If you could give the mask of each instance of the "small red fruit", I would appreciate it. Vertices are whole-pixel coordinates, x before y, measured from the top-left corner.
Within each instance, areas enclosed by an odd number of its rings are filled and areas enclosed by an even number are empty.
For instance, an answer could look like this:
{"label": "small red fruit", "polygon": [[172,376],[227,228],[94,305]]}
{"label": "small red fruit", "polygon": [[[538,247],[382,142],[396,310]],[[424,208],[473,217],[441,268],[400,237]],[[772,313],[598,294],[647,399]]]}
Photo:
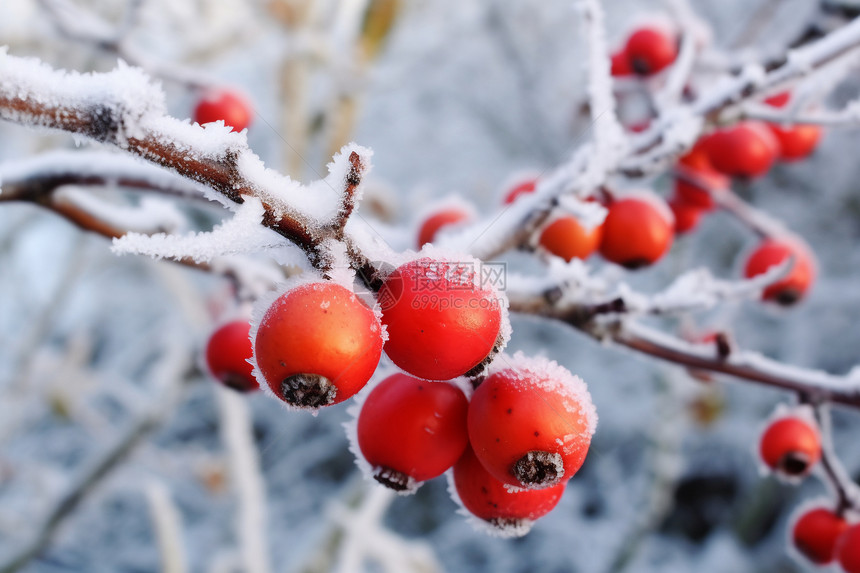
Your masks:
{"label": "small red fruit", "polygon": [[205,352],[206,364],[211,375],[217,380],[226,386],[240,392],[247,392],[259,390],[259,385],[253,374],[253,367],[248,361],[253,356],[253,347],[249,337],[251,325],[247,320],[236,320],[222,325],[213,332],[208,341]]}
{"label": "small red fruit", "polygon": [[432,243],[439,230],[443,227],[464,221],[469,218],[469,214],[462,209],[452,207],[438,212],[427,218],[420,228],[418,235],[418,247],[420,248],[428,243]]}
{"label": "small red fruit", "polygon": [[766,465],[773,470],[788,476],[802,476],[808,473],[821,457],[821,443],[818,430],[807,422],[797,417],[789,416],[778,419],[765,430],[760,443],[760,454]]}
{"label": "small red fruit", "polygon": [[765,99],[765,103],[773,107],[782,108],[790,101],[791,95],[789,91],[784,91],[772,96]]}
{"label": "small red fruit", "polygon": [[687,154],[679,159],[677,169],[685,175],[689,176],[707,188],[702,190],[701,186],[680,176],[676,178],[675,192],[677,197],[689,204],[698,206],[704,209],[712,209],[714,205],[714,199],[712,193],[727,189],[730,184],[730,179],[712,167],[704,142],[700,140]]}
{"label": "small red fruit", "polygon": [[221,120],[235,131],[242,131],[250,125],[252,118],[252,108],[249,102],[242,96],[234,91],[224,90],[212,90],[205,93],[197,104],[194,113],[194,121],[201,125]]}
{"label": "small red fruit", "polygon": [[701,207],[694,205],[676,197],[669,200],[669,205],[674,215],[675,223],[674,230],[676,234],[683,234],[688,232],[697,226],[704,211]]}
{"label": "small red fruit", "polygon": [[708,136],[705,143],[710,161],[715,169],[729,176],[756,177],[765,174],[771,167],[779,151],[779,144],[775,137],[764,123],[753,121],[745,121],[730,127],[716,131]]}
{"label": "small red fruit", "polygon": [[616,77],[633,75],[633,72],[626,51],[622,50],[611,55],[611,75]]}
{"label": "small red fruit", "polygon": [[815,269],[812,255],[806,246],[797,241],[767,239],[761,243],[749,257],[744,267],[744,277],[750,278],[764,273],[773,266],[781,263],[790,257],[794,256],[794,263],[788,275],[767,287],[763,292],[762,299],[775,302],[784,306],[789,306],[799,301],[809,289],[815,277]]}
{"label": "small red fruit", "polygon": [[779,157],[785,161],[792,161],[804,159],[810,155],[816,147],[822,135],[822,130],[818,125],[802,124],[796,125],[789,127],[785,127],[775,124],[767,124],[778,141],[780,150]]}
{"label": "small red fruit", "polygon": [[355,394],[365,385],[377,367],[382,352],[382,328],[374,312],[353,293],[341,285],[326,282],[305,284],[288,291],[275,300],[263,316],[256,334],[254,353],[257,364],[267,383],[276,396],[292,406],[313,409],[342,402]]}
{"label": "small red fruit", "polygon": [[805,513],[795,522],[792,533],[793,544],[801,554],[812,562],[819,565],[828,564],[835,560],[837,542],[842,534],[848,529],[849,525],[844,519],[825,508],[817,508]]}
{"label": "small red fruit", "polygon": [[550,487],[569,480],[580,468],[587,454],[596,423],[596,413],[584,382],[559,365],[542,358],[526,359],[517,354],[516,365],[490,375],[477,388],[470,402],[468,416],[469,439],[476,455],[488,472],[495,478],[509,485],[531,489]]}
{"label": "small red fruit", "polygon": [[389,339],[385,345],[385,352],[395,364],[412,375],[429,380],[449,380],[474,370],[485,361],[499,341],[502,322],[501,296],[491,287],[481,284],[476,262],[456,262],[422,258],[397,267],[385,281],[378,294]]}
{"label": "small red fruit", "polygon": [[502,535],[511,537],[526,535],[536,520],[550,512],[558,503],[564,491],[566,482],[545,489],[513,491],[503,483],[493,477],[482,465],[470,447],[467,448],[463,455],[453,467],[453,483],[460,501],[469,512],[492,525]]}
{"label": "small red fruit", "polygon": [[419,380],[404,374],[395,374],[380,382],[369,394],[363,404],[357,420],[357,435],[359,448],[366,461],[373,467],[375,479],[390,488],[399,491],[413,491],[419,483],[441,475],[460,458],[468,444],[466,421],[468,402],[462,390],[447,382],[431,382]]}
{"label": "small red fruit", "polygon": [[513,187],[506,195],[503,201],[504,204],[512,204],[519,196],[531,193],[535,191],[537,184],[537,179],[531,179],[522,182]]}
{"label": "small red fruit", "polygon": [[660,200],[631,197],[615,201],[608,206],[608,212],[603,225],[603,235],[599,251],[606,259],[629,269],[636,269],[655,263],[668,251],[672,243],[674,223],[669,208],[662,209],[655,201]]}
{"label": "small red fruit", "polygon": [[539,240],[541,246],[551,253],[564,259],[568,262],[574,258],[585,259],[593,253],[599,247],[603,233],[601,224],[588,230],[573,216],[564,216],[557,219],[544,229]]}
{"label": "small red fruit", "polygon": [[655,74],[672,64],[676,58],[678,49],[676,39],[659,28],[645,27],[637,30],[627,39],[625,50],[630,67],[636,74],[644,76]]}
{"label": "small red fruit", "polygon": [[845,573],[860,573],[860,524],[854,524],[837,540],[837,558],[840,565]]}

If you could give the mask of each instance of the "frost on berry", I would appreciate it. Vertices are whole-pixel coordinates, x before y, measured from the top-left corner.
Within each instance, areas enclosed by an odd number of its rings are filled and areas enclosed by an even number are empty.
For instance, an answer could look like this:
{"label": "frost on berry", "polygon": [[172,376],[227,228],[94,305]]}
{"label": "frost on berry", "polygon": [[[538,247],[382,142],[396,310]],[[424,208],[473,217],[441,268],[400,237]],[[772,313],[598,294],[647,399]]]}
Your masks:
{"label": "frost on berry", "polygon": [[253,331],[255,373],[263,389],[283,403],[293,408],[314,411],[321,407],[339,403],[349,398],[361,389],[371,377],[381,356],[384,331],[376,314],[349,289],[337,283],[308,277],[290,282],[285,289],[261,299],[255,309],[255,327]]}
{"label": "frost on berry", "polygon": [[506,343],[511,331],[507,317],[507,300],[496,287],[485,263],[465,255],[450,255],[427,244],[417,259],[402,264],[385,279],[378,296],[389,338],[385,347],[386,354],[399,367],[411,375],[428,380],[449,380],[465,374],[471,376],[479,374]]}
{"label": "frost on berry", "polygon": [[550,488],[571,478],[582,465],[588,451],[596,421],[596,413],[584,382],[556,363],[542,358],[528,358],[519,353],[497,362],[498,366],[476,389],[469,407],[468,425],[470,441],[476,457],[494,478],[508,485],[531,490]]}
{"label": "frost on berry", "polygon": [[471,448],[467,447],[462,457],[447,474],[449,495],[460,508],[459,513],[465,516],[472,526],[491,535],[504,538],[521,537],[528,533],[538,519],[551,511],[558,503],[565,489],[565,483],[539,490],[528,490],[512,487],[496,479],[481,464]]}

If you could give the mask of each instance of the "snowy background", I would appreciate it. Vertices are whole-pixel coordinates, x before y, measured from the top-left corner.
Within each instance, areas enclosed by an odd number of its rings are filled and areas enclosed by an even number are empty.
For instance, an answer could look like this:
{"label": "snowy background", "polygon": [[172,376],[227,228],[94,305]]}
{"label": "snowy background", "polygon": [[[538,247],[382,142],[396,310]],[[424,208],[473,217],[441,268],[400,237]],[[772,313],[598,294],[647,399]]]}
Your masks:
{"label": "snowy background", "polygon": [[[159,571],[165,531],[192,572],[244,571],[253,560],[239,548],[255,547],[242,514],[242,444],[231,446],[230,422],[241,424],[246,403],[265,487],[265,540],[256,540],[276,572],[351,571],[353,542],[394,554],[399,547],[423,563],[416,571],[569,572],[805,571],[786,551],[787,521],[799,505],[825,491],[814,478],[795,488],[761,476],[754,449],[761,425],[786,394],[728,380],[703,385],[678,369],[598,344],[558,324],[514,316],[511,349],[554,358],[587,382],[601,418],[588,459],[557,507],[524,539],[500,541],[472,529],[449,499],[444,478],[425,484],[414,497],[390,499],[359,479],[341,424],[348,418],[344,404],[319,414],[289,413],[263,394],[237,400],[204,378],[196,364],[206,334],[230,302],[224,281],[167,263],[111,254],[107,240],[82,233],[56,216],[29,205],[2,204],[0,219],[0,569],[35,541],[53,508],[118,444],[140,433],[118,465],[62,520],[52,542],[21,571]],[[334,1],[318,1],[319,20],[298,31],[287,29],[267,12],[280,2],[147,0],[127,43],[156,63],[175,62],[247,91],[258,109],[248,142],[267,165],[306,181],[318,179],[331,155],[326,122],[344,92],[355,95],[357,117],[349,139],[374,149],[374,167],[361,213],[401,247],[411,247],[420,211],[435,198],[454,193],[468,197],[482,213],[495,209],[512,176],[521,171],[541,172],[560,164],[587,134],[582,16],[567,2],[416,0],[405,3],[381,55],[362,71],[342,52]],[[741,345],[789,363],[843,373],[860,360],[860,197],[857,129],[831,129],[814,155],[802,164],[778,164],[766,178],[736,189],[806,238],[818,256],[820,278],[805,303],[786,312],[740,301],[689,319],[699,326],[729,329]],[[805,27],[815,7],[812,1],[700,1],[691,5],[713,27],[716,47],[755,46],[759,54],[780,49]],[[755,242],[752,234],[726,215],[714,214],[653,268],[623,277],[643,292],[658,291],[682,270],[703,265],[721,278],[739,275],[739,256]],[[57,68],[106,71],[115,67],[117,57],[59,35],[37,1],[8,0],[0,4],[0,41],[13,55],[35,55]],[[321,51],[308,67],[300,110],[308,136],[296,143],[279,84],[294,50]],[[70,136],[30,130],[0,123],[0,162],[76,145]],[[860,478],[860,412],[834,409],[835,448],[854,478]],[[604,0],[609,38],[617,45],[640,18],[665,8],[658,2]],[[182,86],[165,80],[169,110],[175,117],[189,117],[195,94]],[[119,0],[76,0],[114,26],[122,23],[127,3]],[[224,214],[216,205],[192,211],[201,229],[210,228]],[[840,103],[856,96],[860,82],[848,82],[832,96]],[[647,183],[667,194],[671,182],[664,176]],[[507,260],[516,269],[531,265],[517,254]]]}

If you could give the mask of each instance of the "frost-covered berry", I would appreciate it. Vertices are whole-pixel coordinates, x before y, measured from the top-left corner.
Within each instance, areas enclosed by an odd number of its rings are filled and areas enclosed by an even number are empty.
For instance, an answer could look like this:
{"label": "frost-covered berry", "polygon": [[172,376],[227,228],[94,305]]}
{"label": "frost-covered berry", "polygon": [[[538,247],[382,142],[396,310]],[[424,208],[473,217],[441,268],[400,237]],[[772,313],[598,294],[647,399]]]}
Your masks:
{"label": "frost-covered berry", "polygon": [[363,388],[374,372],[380,359],[383,344],[381,324],[375,313],[353,293],[344,287],[334,283],[309,283],[289,290],[276,299],[263,315],[254,341],[254,356],[259,369],[274,394],[289,405],[302,408],[314,409],[344,401]]}
{"label": "frost-covered berry", "polygon": [[813,257],[810,250],[798,240],[778,239],[766,239],[753,251],[745,263],[744,274],[745,278],[751,278],[764,273],[773,266],[779,264],[793,256],[794,260],[792,268],[787,275],[767,287],[763,292],[762,296],[763,300],[772,301],[784,306],[792,305],[802,299],[811,286],[815,278],[815,266]]}
{"label": "frost-covered berry", "polygon": [[451,207],[435,213],[426,219],[422,224],[419,230],[417,243],[419,248],[428,243],[432,243],[439,230],[443,227],[465,221],[469,218],[469,214],[463,209]]}
{"label": "frost-covered berry", "polygon": [[357,421],[357,440],[362,456],[372,466],[374,478],[384,485],[398,491],[413,491],[422,482],[443,474],[460,458],[468,443],[466,421],[468,402],[462,390],[451,383],[419,380],[404,374],[394,374],[376,385],[363,402]]}
{"label": "frost-covered berry", "polygon": [[822,128],[816,125],[806,124],[802,124],[784,127],[777,124],[768,124],[768,126],[778,142],[779,150],[779,158],[785,161],[794,161],[803,159],[809,156],[815,149],[822,135]]}
{"label": "frost-covered berry", "polygon": [[599,247],[603,232],[602,225],[597,225],[589,230],[573,216],[564,216],[557,219],[545,228],[540,237],[539,242],[542,247],[552,254],[560,257],[569,262],[572,258],[586,259]]}
{"label": "frost-covered berry", "polygon": [[569,480],[579,469],[584,461],[596,426],[596,412],[584,382],[559,365],[544,358],[527,358],[518,353],[510,362],[512,366],[491,374],[477,388],[469,404],[468,421],[469,439],[476,456],[491,475],[506,484],[531,489],[550,487]]}
{"label": "frost-covered berry", "polygon": [[477,262],[459,262],[421,258],[398,267],[384,282],[378,294],[378,299],[382,308],[382,321],[386,325],[389,337],[385,345],[385,352],[398,367],[417,377],[432,380],[450,380],[470,372],[483,363],[498,345],[503,321],[502,302],[499,294],[490,286],[482,285]]}
{"label": "frost-covered berry", "polygon": [[494,528],[497,534],[508,537],[524,536],[531,528],[536,520],[550,512],[557,504],[563,494],[566,483],[560,483],[556,486],[538,490],[515,490],[495,478],[485,469],[472,450],[468,448],[454,466],[452,479],[455,491],[465,509]]}
{"label": "frost-covered berry", "polygon": [[221,120],[235,131],[242,131],[250,125],[253,115],[251,104],[241,95],[235,91],[219,89],[205,92],[197,104],[194,113],[194,121],[201,125]]}
{"label": "frost-covered berry", "polygon": [[779,143],[771,131],[763,123],[754,121],[744,121],[733,126],[718,130],[708,136],[705,143],[710,161],[715,169],[729,176],[750,177],[755,177],[763,175],[770,169],[779,152]]}
{"label": "frost-covered berry", "polygon": [[674,62],[678,51],[677,42],[675,38],[663,30],[653,27],[643,27],[633,32],[629,37],[624,49],[632,71],[639,75],[645,76],[654,74],[666,68]]}
{"label": "frost-covered berry", "polygon": [[842,534],[837,543],[837,557],[839,564],[845,573],[860,573],[860,524],[854,524]]}
{"label": "frost-covered berry", "polygon": [[630,197],[615,201],[610,204],[603,226],[603,236],[599,250],[605,259],[630,269],[635,269],[650,265],[659,260],[670,248],[674,238],[672,212],[661,198],[649,197]]}
{"label": "frost-covered berry", "polygon": [[821,443],[818,429],[805,420],[795,416],[787,416],[776,420],[769,425],[762,436],[760,444],[760,455],[765,464],[771,469],[778,473],[791,477],[805,476],[819,460],[821,456]]}
{"label": "frost-covered berry", "polygon": [[217,328],[210,336],[207,342],[205,353],[206,366],[213,377],[226,386],[240,392],[247,392],[259,390],[259,385],[253,374],[253,366],[249,362],[253,354],[253,349],[249,334],[251,326],[247,320],[236,320],[224,324]]}
{"label": "frost-covered berry", "polygon": [[819,507],[803,513],[794,524],[792,531],[792,542],[795,547],[805,558],[818,565],[823,565],[833,562],[836,556],[836,548],[838,539],[849,527],[848,523],[842,518],[827,508]]}

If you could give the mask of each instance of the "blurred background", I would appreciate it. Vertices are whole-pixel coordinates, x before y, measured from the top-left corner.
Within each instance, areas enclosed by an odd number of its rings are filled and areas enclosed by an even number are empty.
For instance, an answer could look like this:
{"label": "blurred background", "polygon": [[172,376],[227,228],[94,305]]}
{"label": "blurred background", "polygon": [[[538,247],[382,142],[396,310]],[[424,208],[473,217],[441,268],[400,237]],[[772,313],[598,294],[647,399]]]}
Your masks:
{"label": "blurred background", "polygon": [[[521,540],[501,540],[472,529],[449,499],[444,478],[426,484],[412,497],[389,498],[361,479],[344,435],[345,404],[314,416],[287,412],[265,395],[236,397],[205,378],[197,363],[208,331],[231,307],[224,280],[168,263],[111,254],[108,243],[35,206],[3,203],[0,214],[0,571],[56,572],[237,571],[318,572],[327,571],[658,572],[791,572],[808,570],[786,550],[788,517],[803,503],[827,492],[817,479],[793,488],[762,475],[754,452],[760,429],[775,406],[791,396],[732,380],[698,381],[682,370],[597,343],[561,325],[515,315],[510,348],[555,359],[587,382],[601,418],[591,452],[557,508]],[[305,182],[322,177],[333,152],[352,140],[376,152],[361,212],[400,248],[412,248],[420,211],[437,198],[457,193],[483,212],[494,210],[518,173],[538,174],[561,164],[588,135],[584,29],[580,13],[570,1],[342,0],[10,0],[0,3],[0,42],[15,56],[36,56],[54,67],[86,71],[113,70],[119,57],[145,67],[163,83],[171,115],[190,118],[201,81],[242,89],[257,110],[248,134],[251,147],[269,166]],[[832,128],[810,160],[776,166],[768,176],[735,190],[806,238],[818,257],[820,278],[806,301],[787,311],[741,301],[686,319],[698,329],[728,329],[741,346],[792,364],[843,373],[860,360],[860,165],[853,156],[860,143],[860,130]],[[713,30],[713,49],[744,59],[779,53],[820,16],[818,3],[810,0],[696,0],[690,6]],[[702,265],[724,278],[739,276],[739,258],[755,238],[734,220],[718,212],[657,265],[622,278],[645,293],[657,291],[683,270]],[[71,137],[0,123],[0,160],[4,163],[77,144]],[[662,1],[605,0],[607,35],[613,48],[643,19],[672,16]],[[855,479],[860,478],[860,411],[834,409],[835,449]],[[209,228],[226,214],[216,205],[187,211],[200,229]],[[827,100],[837,106],[858,96],[860,82],[849,76]],[[666,194],[672,183],[666,176],[636,183]],[[520,255],[512,255],[513,268],[530,268]],[[119,51],[97,38],[119,37]]]}

